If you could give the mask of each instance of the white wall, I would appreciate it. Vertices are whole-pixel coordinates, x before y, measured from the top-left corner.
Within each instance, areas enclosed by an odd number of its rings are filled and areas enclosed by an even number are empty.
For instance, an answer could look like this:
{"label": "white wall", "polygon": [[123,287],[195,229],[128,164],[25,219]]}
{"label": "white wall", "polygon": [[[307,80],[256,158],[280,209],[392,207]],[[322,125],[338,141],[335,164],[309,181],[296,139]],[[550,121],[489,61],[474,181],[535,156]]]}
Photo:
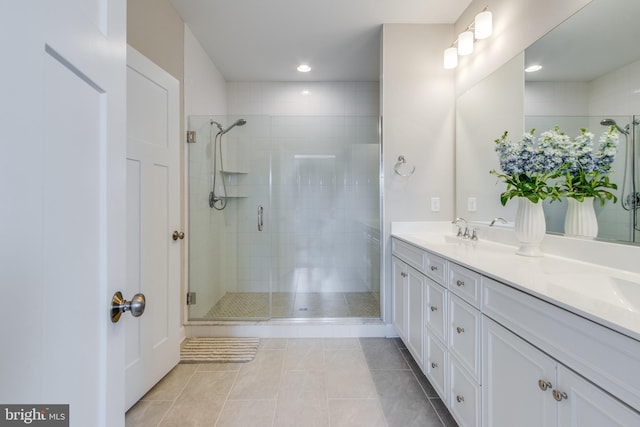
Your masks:
{"label": "white wall", "polygon": [[[383,245],[386,275],[386,283],[390,284],[390,223],[395,221],[452,220],[454,213],[454,130],[455,108],[454,74],[442,67],[443,46],[448,46],[453,36],[453,25],[426,25],[384,24],[382,38],[382,104],[384,183],[384,226]],[[403,155],[409,165],[415,166],[415,173],[409,177],[401,177],[393,172],[399,155]],[[390,321],[390,285],[384,290],[386,321]],[[440,198],[440,212],[431,211],[431,198]]]}

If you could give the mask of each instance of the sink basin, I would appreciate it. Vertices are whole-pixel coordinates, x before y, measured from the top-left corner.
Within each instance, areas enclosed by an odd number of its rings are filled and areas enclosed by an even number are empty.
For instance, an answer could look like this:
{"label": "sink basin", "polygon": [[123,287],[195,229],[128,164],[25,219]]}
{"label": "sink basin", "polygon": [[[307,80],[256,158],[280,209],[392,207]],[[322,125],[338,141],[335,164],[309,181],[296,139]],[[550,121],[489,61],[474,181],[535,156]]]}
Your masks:
{"label": "sink basin", "polygon": [[609,304],[624,310],[636,313],[640,313],[640,283],[626,280],[621,278],[604,276],[581,274],[552,274],[548,281],[551,286],[559,288],[556,291],[564,292],[571,296],[576,298],[585,297],[596,300],[600,303]]}

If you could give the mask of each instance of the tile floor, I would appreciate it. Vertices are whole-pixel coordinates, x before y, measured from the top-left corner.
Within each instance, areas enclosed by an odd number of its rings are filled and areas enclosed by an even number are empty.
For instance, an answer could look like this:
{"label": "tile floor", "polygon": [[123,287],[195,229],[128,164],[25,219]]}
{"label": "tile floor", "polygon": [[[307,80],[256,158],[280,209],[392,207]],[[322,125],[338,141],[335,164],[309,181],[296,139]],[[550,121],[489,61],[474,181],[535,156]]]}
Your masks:
{"label": "tile floor", "polygon": [[308,427],[327,426],[453,427],[457,425],[413,360],[401,340],[380,338],[324,338],[312,339],[300,338],[296,339],[262,339],[256,358],[252,362],[233,364],[179,364],[135,405],[126,415],[126,427],[160,426],[164,427],[217,426],[249,427],[294,426]]}
{"label": "tile floor", "polygon": [[270,293],[258,292],[228,292],[212,307],[202,320],[238,319],[291,318],[310,318],[351,317],[378,318],[380,304],[379,293],[369,292],[274,292],[271,296],[271,317],[269,310]]}

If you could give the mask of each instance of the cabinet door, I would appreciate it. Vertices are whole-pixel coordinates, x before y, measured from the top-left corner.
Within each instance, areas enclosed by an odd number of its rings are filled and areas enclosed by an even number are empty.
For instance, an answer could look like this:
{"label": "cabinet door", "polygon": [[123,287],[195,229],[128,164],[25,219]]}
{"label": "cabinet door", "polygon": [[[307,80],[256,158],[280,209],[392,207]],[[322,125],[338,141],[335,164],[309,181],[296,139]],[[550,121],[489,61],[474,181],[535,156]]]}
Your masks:
{"label": "cabinet door", "polygon": [[456,357],[460,363],[472,376],[474,380],[479,382],[480,370],[480,322],[481,316],[479,311],[456,296],[450,293],[449,298],[449,351],[451,355]]}
{"label": "cabinet door", "polygon": [[447,342],[446,328],[447,316],[446,318],[447,310],[446,292],[444,288],[428,278],[426,283],[425,292],[425,322],[427,327],[430,328],[432,334],[438,337],[443,343]]}
{"label": "cabinet door", "polygon": [[432,335],[431,331],[427,328],[425,335],[425,339],[424,372],[435,390],[445,404],[449,404],[448,395],[448,385],[447,381],[448,375],[448,363],[447,358],[448,356],[445,345]]}
{"label": "cabinet door", "polygon": [[483,367],[482,371],[483,419],[483,427],[535,427],[556,425],[557,407],[551,392],[555,386],[556,368],[555,361],[517,336],[483,315]]}
{"label": "cabinet door", "polygon": [[406,342],[406,319],[407,311],[405,306],[406,302],[406,286],[408,274],[407,273],[408,268],[406,264],[395,257],[392,257],[392,268],[393,280],[392,284],[393,298],[393,303],[392,322],[395,329],[399,336]]}
{"label": "cabinet door", "polygon": [[406,329],[407,337],[407,346],[419,367],[423,368],[423,343],[424,331],[423,312],[424,289],[427,278],[416,270],[410,267],[408,269],[407,296],[407,306],[408,312]]}
{"label": "cabinet door", "polygon": [[558,365],[558,393],[565,393],[566,397],[562,394],[555,397],[561,399],[558,404],[559,419],[559,425],[569,427],[591,427],[640,426],[640,413],[634,411],[596,386],[571,371],[562,365]]}

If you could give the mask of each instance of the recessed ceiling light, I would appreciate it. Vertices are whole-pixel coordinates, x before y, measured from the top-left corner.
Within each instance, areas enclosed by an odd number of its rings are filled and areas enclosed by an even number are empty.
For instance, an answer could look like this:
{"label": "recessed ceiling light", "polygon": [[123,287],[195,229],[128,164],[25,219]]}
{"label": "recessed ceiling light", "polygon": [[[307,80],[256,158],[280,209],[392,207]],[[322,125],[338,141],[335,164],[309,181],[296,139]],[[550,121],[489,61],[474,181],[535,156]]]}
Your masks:
{"label": "recessed ceiling light", "polygon": [[543,66],[535,64],[537,65],[532,65],[525,68],[525,72],[531,73],[529,72],[534,72],[538,71],[542,69],[542,67]]}
{"label": "recessed ceiling light", "polygon": [[310,91],[305,89],[306,90],[302,90],[301,93],[302,95],[306,96],[310,94]]}
{"label": "recessed ceiling light", "polygon": [[304,73],[311,71],[311,67],[310,66],[305,64],[302,64],[297,67],[297,71]]}

